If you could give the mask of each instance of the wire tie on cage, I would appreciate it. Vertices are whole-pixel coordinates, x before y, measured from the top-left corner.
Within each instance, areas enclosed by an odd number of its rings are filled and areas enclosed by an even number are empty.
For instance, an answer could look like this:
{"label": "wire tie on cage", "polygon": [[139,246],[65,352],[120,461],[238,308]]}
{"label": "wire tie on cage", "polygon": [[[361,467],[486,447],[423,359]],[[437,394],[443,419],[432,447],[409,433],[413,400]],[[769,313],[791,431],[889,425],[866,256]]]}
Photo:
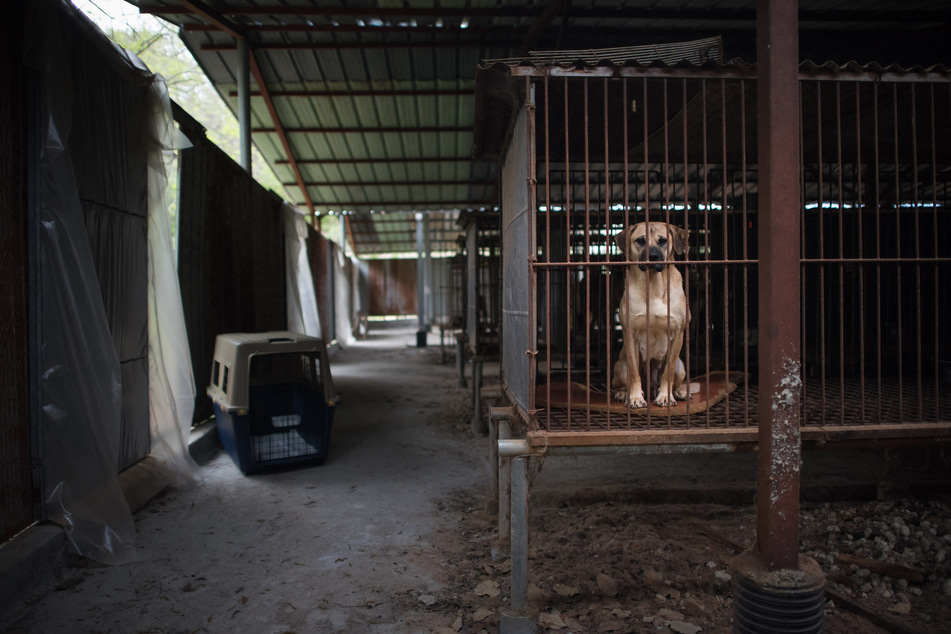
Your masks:
{"label": "wire tie on cage", "polygon": [[526,356],[530,358],[534,358],[538,355],[538,351],[536,349],[535,351],[531,350],[527,350],[526,352]]}

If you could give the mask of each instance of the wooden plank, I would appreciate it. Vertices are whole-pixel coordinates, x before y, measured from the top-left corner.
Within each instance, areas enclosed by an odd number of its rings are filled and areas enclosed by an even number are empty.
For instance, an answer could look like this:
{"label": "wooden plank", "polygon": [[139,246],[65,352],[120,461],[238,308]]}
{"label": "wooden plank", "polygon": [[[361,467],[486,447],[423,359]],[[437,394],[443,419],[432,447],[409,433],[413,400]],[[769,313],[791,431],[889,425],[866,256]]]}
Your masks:
{"label": "wooden plank", "polygon": [[898,579],[903,579],[915,583],[922,583],[925,579],[925,573],[920,570],[897,564],[893,564],[873,559],[858,557],[845,553],[841,553],[836,558],[837,562],[846,565],[854,564],[860,568],[864,568],[874,573],[887,576]]}

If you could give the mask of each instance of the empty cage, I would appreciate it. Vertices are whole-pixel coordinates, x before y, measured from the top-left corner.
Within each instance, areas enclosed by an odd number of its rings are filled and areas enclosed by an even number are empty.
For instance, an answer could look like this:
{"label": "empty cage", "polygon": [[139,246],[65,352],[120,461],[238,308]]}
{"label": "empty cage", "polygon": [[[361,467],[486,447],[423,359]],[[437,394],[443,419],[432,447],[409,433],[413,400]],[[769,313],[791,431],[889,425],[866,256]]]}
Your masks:
{"label": "empty cage", "polygon": [[465,323],[469,353],[478,356],[497,357],[499,351],[501,315],[501,248],[499,236],[499,214],[495,212],[465,212],[460,214],[459,223],[465,231],[466,283],[466,319]]}

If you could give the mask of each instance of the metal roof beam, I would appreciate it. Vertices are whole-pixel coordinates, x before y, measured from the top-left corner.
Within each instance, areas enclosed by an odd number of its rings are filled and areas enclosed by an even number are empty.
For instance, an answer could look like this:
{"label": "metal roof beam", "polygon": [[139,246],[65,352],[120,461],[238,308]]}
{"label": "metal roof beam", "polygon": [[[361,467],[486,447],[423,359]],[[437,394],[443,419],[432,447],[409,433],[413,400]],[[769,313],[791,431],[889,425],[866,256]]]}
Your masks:
{"label": "metal roof beam", "polygon": [[[267,7],[255,6],[251,7],[230,7],[225,11],[228,15],[357,17],[380,17],[389,16],[406,18],[433,17],[448,17],[469,18],[488,17],[537,18],[543,12],[533,7],[458,8],[432,7],[418,8],[282,6]],[[606,7],[587,8],[571,7],[568,12],[570,19],[627,19],[697,21],[755,21],[755,9],[705,8],[666,8],[639,6],[614,8]],[[799,22],[844,22],[919,23],[951,20],[951,11],[943,8],[929,11],[883,10],[799,10]],[[140,13],[162,15],[184,15],[195,13],[187,7],[149,5],[140,7]]]}
{"label": "metal roof beam", "polygon": [[[407,186],[461,186],[465,185],[476,186],[495,186],[495,181],[476,181],[475,180],[441,180],[419,181],[348,181],[326,182],[309,181],[304,184],[308,187],[366,187],[375,186],[384,187]],[[282,183],[283,186],[296,186],[296,182]]]}
{"label": "metal roof beam", "polygon": [[[274,130],[278,133],[292,169],[294,173],[305,200],[306,205],[312,216],[314,212],[314,206],[303,184],[303,180],[280,121],[262,74],[255,58],[254,51],[249,44],[248,53],[250,71],[258,85],[260,93],[264,98],[268,110],[275,126]],[[199,0],[178,0],[180,5],[199,15],[204,19],[217,26],[237,40],[247,41],[247,36],[240,26],[236,26],[221,14]],[[236,44],[233,48],[237,49]]]}
{"label": "metal roof beam", "polygon": [[[284,128],[284,132],[289,134],[293,133],[318,134],[363,133],[449,133],[472,132],[472,126],[437,126],[403,127],[394,127],[318,127]],[[274,128],[253,128],[253,133],[273,133],[279,131]]]}
{"label": "metal roof beam", "polygon": [[[296,97],[315,98],[326,97],[330,98],[343,97],[389,97],[412,96],[470,96],[474,94],[474,87],[469,88],[449,89],[404,89],[388,90],[384,89],[370,90],[296,90],[274,91],[269,92],[272,98],[287,98]],[[238,92],[233,90],[228,93],[230,97],[236,97]],[[260,93],[252,92],[251,97],[261,97]]]}
{"label": "metal roof beam", "polygon": [[291,148],[287,134],[276,111],[273,101],[270,96],[264,79],[256,60],[252,49],[249,54],[251,71],[259,88],[262,92],[268,112],[275,127],[273,129],[278,135],[288,160],[311,216],[314,216],[314,205],[303,184],[303,178]]}
{"label": "metal roof beam", "polygon": [[[472,26],[464,28],[452,25],[442,26],[380,26],[352,24],[328,24],[319,25],[309,24],[265,24],[247,25],[246,30],[250,33],[286,32],[309,33],[339,33],[344,32],[370,34],[391,34],[395,33],[410,34],[497,34],[507,30],[521,32],[522,27],[514,25],[508,26],[503,25],[487,27]],[[186,32],[206,32],[220,30],[214,24],[187,24],[183,27]]]}
{"label": "metal roof beam", "polygon": [[[339,159],[297,159],[298,165],[353,165],[394,164],[439,163],[461,162],[482,163],[488,163],[495,164],[495,161],[489,161],[475,160],[469,156],[457,157],[428,157],[408,158],[404,157],[396,158]],[[289,162],[285,160],[277,160],[274,164],[283,165]]]}
{"label": "metal roof beam", "polygon": [[241,28],[236,26],[229,20],[212,8],[198,0],[177,0],[181,6],[190,12],[198,15],[219,29],[224,31],[236,39],[243,40],[247,39],[246,35]]}
{"label": "metal roof beam", "polygon": [[[400,211],[416,211],[415,207],[427,207],[442,206],[440,210],[463,209],[471,209],[489,207],[493,207],[497,204],[493,201],[478,201],[466,200],[456,201],[435,199],[437,200],[423,201],[414,200],[406,201],[382,201],[360,202],[346,201],[342,202],[336,201],[331,202],[322,201],[317,204],[318,207],[329,207],[338,209],[342,208],[351,209],[361,207],[400,207]],[[424,212],[437,210],[429,210],[419,209],[418,211]]]}
{"label": "metal roof beam", "polygon": [[[402,49],[442,48],[461,49],[511,48],[516,45],[514,40],[510,42],[495,42],[482,39],[466,42],[451,39],[438,41],[421,41],[417,40],[407,41],[384,41],[334,42],[292,43],[286,42],[260,43],[254,47],[258,50],[333,50]],[[232,52],[237,48],[232,44],[202,44],[199,49],[204,52]]]}
{"label": "metal roof beam", "polygon": [[571,0],[549,0],[547,5],[540,15],[533,22],[524,35],[522,41],[522,48],[527,50],[532,48],[542,34],[549,26],[554,19],[560,16],[566,21],[568,18],[568,12],[571,6]]}

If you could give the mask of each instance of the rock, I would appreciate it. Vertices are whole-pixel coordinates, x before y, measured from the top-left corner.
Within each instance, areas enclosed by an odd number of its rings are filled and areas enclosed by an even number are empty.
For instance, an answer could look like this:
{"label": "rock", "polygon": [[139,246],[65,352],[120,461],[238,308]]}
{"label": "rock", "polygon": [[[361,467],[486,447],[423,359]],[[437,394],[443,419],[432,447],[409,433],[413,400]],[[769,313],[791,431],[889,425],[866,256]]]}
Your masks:
{"label": "rock", "polygon": [[569,586],[565,584],[556,584],[552,589],[560,596],[565,597],[569,597],[574,596],[579,594],[580,592],[579,588],[574,586]]}
{"label": "rock", "polygon": [[902,615],[906,615],[911,613],[912,607],[910,603],[906,602],[899,602],[892,605],[887,608],[888,611],[893,613]]}
{"label": "rock", "polygon": [[704,606],[698,599],[692,597],[685,600],[683,607],[685,614],[696,617],[701,616],[706,612],[706,608]]}
{"label": "rock", "polygon": [[543,613],[539,614],[538,621],[538,626],[551,630],[556,630],[565,628],[566,624],[559,613],[556,611],[549,613]]}
{"label": "rock", "polygon": [[473,613],[471,617],[474,622],[481,622],[493,615],[495,612],[486,608],[479,608]]}
{"label": "rock", "polygon": [[432,606],[437,602],[437,598],[433,595],[425,594],[418,597],[419,601],[428,606]]}
{"label": "rock", "polygon": [[614,579],[607,575],[599,572],[596,577],[596,581],[599,588],[604,595],[608,597],[616,597],[619,591],[617,582]]}
{"label": "rock", "polygon": [[702,631],[702,628],[692,623],[681,621],[669,621],[665,623],[671,630],[680,634],[696,634]]}
{"label": "rock", "polygon": [[492,597],[498,596],[500,592],[499,584],[492,580],[485,580],[478,584],[474,591],[476,595]]}
{"label": "rock", "polygon": [[683,620],[684,616],[682,613],[672,610],[665,608],[660,609],[657,615],[666,620],[679,621]]}
{"label": "rock", "polygon": [[722,581],[728,582],[732,580],[732,576],[728,572],[721,570],[716,570],[714,573],[715,578]]}

